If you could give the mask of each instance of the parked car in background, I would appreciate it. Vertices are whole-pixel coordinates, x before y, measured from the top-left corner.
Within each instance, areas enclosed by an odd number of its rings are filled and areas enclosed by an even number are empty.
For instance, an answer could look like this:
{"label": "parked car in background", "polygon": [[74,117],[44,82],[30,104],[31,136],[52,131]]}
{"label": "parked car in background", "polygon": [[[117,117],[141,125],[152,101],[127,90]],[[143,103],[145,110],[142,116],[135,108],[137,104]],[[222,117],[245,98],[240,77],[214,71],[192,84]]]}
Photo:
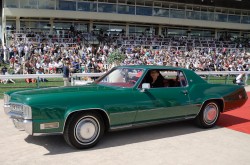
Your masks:
{"label": "parked car in background", "polygon": [[53,134],[58,133],[62,134],[69,145],[79,149],[90,148],[97,144],[107,130],[108,131],[169,122],[184,120],[193,120],[199,126],[203,128],[210,128],[215,125],[221,113],[238,108],[244,104],[248,99],[244,87],[235,85],[209,84],[191,70],[181,68],[161,66],[119,66],[112,69],[94,82],[90,84],[79,86],[30,89],[6,92],[4,95],[4,107],[6,114],[8,114],[17,128],[25,130],[28,134],[33,135]]}

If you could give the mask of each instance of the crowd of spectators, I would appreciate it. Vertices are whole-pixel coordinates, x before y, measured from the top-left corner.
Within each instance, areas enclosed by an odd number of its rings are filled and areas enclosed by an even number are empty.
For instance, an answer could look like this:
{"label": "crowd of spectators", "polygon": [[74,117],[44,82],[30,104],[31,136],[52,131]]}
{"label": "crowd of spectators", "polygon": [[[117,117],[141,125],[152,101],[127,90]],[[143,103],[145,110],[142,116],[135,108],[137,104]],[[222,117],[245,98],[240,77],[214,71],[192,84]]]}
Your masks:
{"label": "crowd of spectators", "polygon": [[[70,62],[70,70],[72,73],[97,72],[104,72],[108,70],[113,66],[108,63],[109,56],[114,50],[126,55],[126,59],[119,64],[123,65],[165,65],[182,67],[195,70],[206,71],[243,71],[249,69],[250,61],[250,55],[247,50],[250,46],[250,42],[242,44],[231,41],[219,41],[214,39],[206,40],[193,39],[182,37],[165,37],[155,36],[147,37],[142,35],[136,36],[130,36],[126,37],[122,35],[111,36],[103,35],[97,37],[100,44],[93,45],[85,42],[91,34],[82,34],[77,32],[67,31],[67,38],[63,31],[58,34],[51,35],[44,33],[26,32],[28,33],[11,33],[10,46],[3,45],[1,49],[1,54],[0,61],[2,64],[1,68],[5,68],[5,63],[9,63],[9,69],[13,70],[13,74],[41,73],[45,74],[62,73],[62,69],[66,62]],[[6,69],[2,69],[2,74],[6,73]],[[6,61],[3,57],[7,57]]]}

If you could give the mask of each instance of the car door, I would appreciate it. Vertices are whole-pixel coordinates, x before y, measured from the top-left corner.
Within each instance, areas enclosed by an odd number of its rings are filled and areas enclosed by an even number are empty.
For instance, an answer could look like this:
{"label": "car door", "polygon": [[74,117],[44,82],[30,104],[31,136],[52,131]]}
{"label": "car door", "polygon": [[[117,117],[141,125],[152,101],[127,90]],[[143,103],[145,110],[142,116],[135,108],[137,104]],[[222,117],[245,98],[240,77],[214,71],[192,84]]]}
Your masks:
{"label": "car door", "polygon": [[138,92],[136,98],[141,98],[137,100],[138,109],[136,117],[135,122],[139,122],[146,121],[162,119],[172,119],[176,118],[185,117],[186,116],[188,112],[188,108],[192,106],[190,106],[189,98],[186,87],[181,87],[177,88],[155,88],[149,89],[144,92]]}
{"label": "car door", "polygon": [[[193,105],[190,105],[189,95],[188,91],[189,91],[188,85],[183,83],[184,84],[179,84],[179,86],[170,86],[158,88],[151,88],[144,91],[144,92],[139,88],[137,93],[134,95],[136,95],[138,108],[137,114],[135,119],[135,123],[143,122],[148,121],[153,121],[158,120],[167,119],[186,118],[191,113],[192,114]],[[177,76],[173,76],[169,78],[171,79]],[[174,72],[178,75],[180,73]]]}

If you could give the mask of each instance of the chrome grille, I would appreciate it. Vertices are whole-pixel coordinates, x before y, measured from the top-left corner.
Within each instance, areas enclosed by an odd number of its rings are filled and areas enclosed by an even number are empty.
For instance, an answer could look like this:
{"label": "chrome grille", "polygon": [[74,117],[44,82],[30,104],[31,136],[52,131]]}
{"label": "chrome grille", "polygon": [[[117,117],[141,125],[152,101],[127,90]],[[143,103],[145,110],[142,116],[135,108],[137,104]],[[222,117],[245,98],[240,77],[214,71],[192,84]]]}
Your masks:
{"label": "chrome grille", "polygon": [[10,107],[10,112],[17,115],[22,116],[23,116],[24,112],[23,114],[23,105],[15,104],[11,104]]}

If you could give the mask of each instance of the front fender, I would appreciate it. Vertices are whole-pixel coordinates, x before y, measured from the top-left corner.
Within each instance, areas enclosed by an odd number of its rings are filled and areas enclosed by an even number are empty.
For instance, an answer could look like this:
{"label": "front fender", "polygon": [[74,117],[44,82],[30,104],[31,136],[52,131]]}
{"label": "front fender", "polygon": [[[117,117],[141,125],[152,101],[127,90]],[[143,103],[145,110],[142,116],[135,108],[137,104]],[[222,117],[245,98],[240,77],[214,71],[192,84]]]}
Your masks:
{"label": "front fender", "polygon": [[110,119],[108,114],[107,111],[100,107],[101,106],[95,105],[89,105],[87,106],[78,106],[72,107],[68,109],[67,110],[64,117],[65,118],[63,126],[63,131],[64,133],[65,126],[67,122],[71,115],[75,114],[73,113],[88,111],[94,111],[100,113],[101,117],[102,116],[107,129],[109,129],[110,125]]}
{"label": "front fender", "polygon": [[81,105],[72,107],[68,107],[68,109],[66,110],[64,118],[67,119],[69,115],[75,112],[90,110],[100,110],[106,113],[107,116],[109,114],[100,106],[96,104],[94,105]]}

